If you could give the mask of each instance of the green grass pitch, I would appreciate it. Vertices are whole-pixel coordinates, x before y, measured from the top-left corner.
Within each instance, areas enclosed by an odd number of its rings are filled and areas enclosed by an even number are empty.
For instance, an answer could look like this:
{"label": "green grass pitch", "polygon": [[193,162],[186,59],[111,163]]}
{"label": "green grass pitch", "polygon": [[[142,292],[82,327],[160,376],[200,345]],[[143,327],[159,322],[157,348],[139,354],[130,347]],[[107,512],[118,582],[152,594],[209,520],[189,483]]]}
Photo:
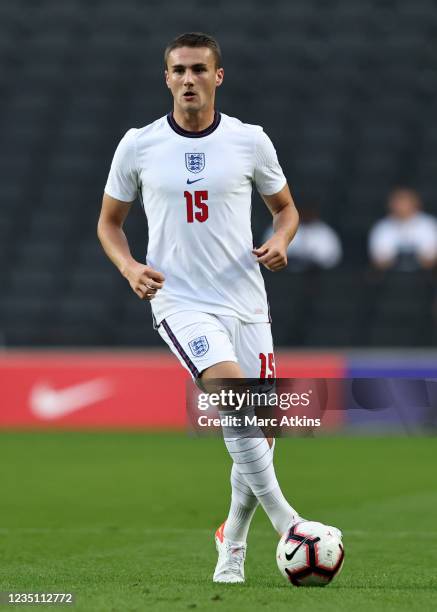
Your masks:
{"label": "green grass pitch", "polygon": [[[0,442],[0,591],[35,592],[75,592],[77,600],[72,611],[100,612],[205,610],[241,612],[257,610],[293,611],[425,611],[437,609],[437,444],[435,438],[328,438],[279,440],[276,449],[276,468],[285,494],[303,515],[343,528],[346,554],[343,572],[328,588],[296,588],[288,585],[277,571],[275,560],[276,535],[260,508],[250,529],[245,585],[214,585],[211,580],[216,558],[212,533],[225,517],[228,508],[230,461],[220,439],[190,438],[184,434],[58,433],[1,433]],[[29,606],[0,606],[0,609],[29,610]],[[40,605],[31,608],[37,610],[58,608]]]}

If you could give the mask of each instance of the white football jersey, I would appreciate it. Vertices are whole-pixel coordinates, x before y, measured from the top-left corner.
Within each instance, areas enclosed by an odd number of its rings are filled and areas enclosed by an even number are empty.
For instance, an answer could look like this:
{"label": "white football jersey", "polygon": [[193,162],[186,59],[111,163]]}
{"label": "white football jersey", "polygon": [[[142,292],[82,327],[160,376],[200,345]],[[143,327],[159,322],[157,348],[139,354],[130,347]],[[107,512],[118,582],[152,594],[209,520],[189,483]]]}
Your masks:
{"label": "white football jersey", "polygon": [[269,322],[268,306],[263,279],[256,258],[252,253],[253,245],[251,226],[251,196],[253,183],[261,194],[270,195],[280,191],[286,182],[273,145],[260,126],[246,124],[217,111],[210,127],[200,132],[188,132],[176,124],[171,113],[140,129],[130,129],[122,139],[115,153],[105,189],[108,196],[131,203],[139,195],[147,217],[149,233],[147,264],[165,275],[165,284],[151,303],[154,316],[158,324],[168,315],[186,310],[233,316],[248,322]]}

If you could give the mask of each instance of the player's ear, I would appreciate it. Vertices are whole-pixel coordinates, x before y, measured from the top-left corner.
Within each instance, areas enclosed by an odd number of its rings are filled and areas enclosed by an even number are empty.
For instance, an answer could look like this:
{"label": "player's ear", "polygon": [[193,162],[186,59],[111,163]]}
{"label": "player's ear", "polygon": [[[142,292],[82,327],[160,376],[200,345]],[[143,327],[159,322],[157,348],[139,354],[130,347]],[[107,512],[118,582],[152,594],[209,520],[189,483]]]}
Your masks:
{"label": "player's ear", "polygon": [[166,70],[164,71],[165,75],[165,81],[168,88],[170,88],[169,81],[169,74],[168,70]]}
{"label": "player's ear", "polygon": [[224,70],[223,68],[219,68],[216,72],[216,86],[220,86],[222,84],[224,77]]}

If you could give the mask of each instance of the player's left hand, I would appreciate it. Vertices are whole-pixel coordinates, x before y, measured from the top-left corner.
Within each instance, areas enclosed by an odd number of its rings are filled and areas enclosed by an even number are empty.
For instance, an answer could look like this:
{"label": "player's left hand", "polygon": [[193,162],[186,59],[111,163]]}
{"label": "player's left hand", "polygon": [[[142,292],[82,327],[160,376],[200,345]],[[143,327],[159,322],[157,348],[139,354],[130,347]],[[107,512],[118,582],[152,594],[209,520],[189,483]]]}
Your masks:
{"label": "player's left hand", "polygon": [[257,256],[257,262],[264,265],[269,270],[274,272],[283,269],[287,264],[287,243],[283,236],[274,235],[261,246],[252,250],[252,253]]}

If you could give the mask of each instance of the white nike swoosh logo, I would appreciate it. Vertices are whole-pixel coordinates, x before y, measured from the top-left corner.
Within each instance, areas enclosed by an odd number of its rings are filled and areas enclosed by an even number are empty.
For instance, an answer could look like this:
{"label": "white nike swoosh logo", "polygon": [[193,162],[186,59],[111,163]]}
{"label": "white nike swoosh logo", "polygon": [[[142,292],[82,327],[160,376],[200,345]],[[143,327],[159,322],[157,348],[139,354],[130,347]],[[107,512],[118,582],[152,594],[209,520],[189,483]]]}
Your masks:
{"label": "white nike swoosh logo", "polygon": [[107,398],[113,394],[113,388],[111,383],[106,379],[101,378],[67,387],[63,389],[55,389],[47,384],[41,383],[34,386],[31,391],[29,399],[30,407],[31,411],[37,416],[43,419],[49,420],[59,418]]}

